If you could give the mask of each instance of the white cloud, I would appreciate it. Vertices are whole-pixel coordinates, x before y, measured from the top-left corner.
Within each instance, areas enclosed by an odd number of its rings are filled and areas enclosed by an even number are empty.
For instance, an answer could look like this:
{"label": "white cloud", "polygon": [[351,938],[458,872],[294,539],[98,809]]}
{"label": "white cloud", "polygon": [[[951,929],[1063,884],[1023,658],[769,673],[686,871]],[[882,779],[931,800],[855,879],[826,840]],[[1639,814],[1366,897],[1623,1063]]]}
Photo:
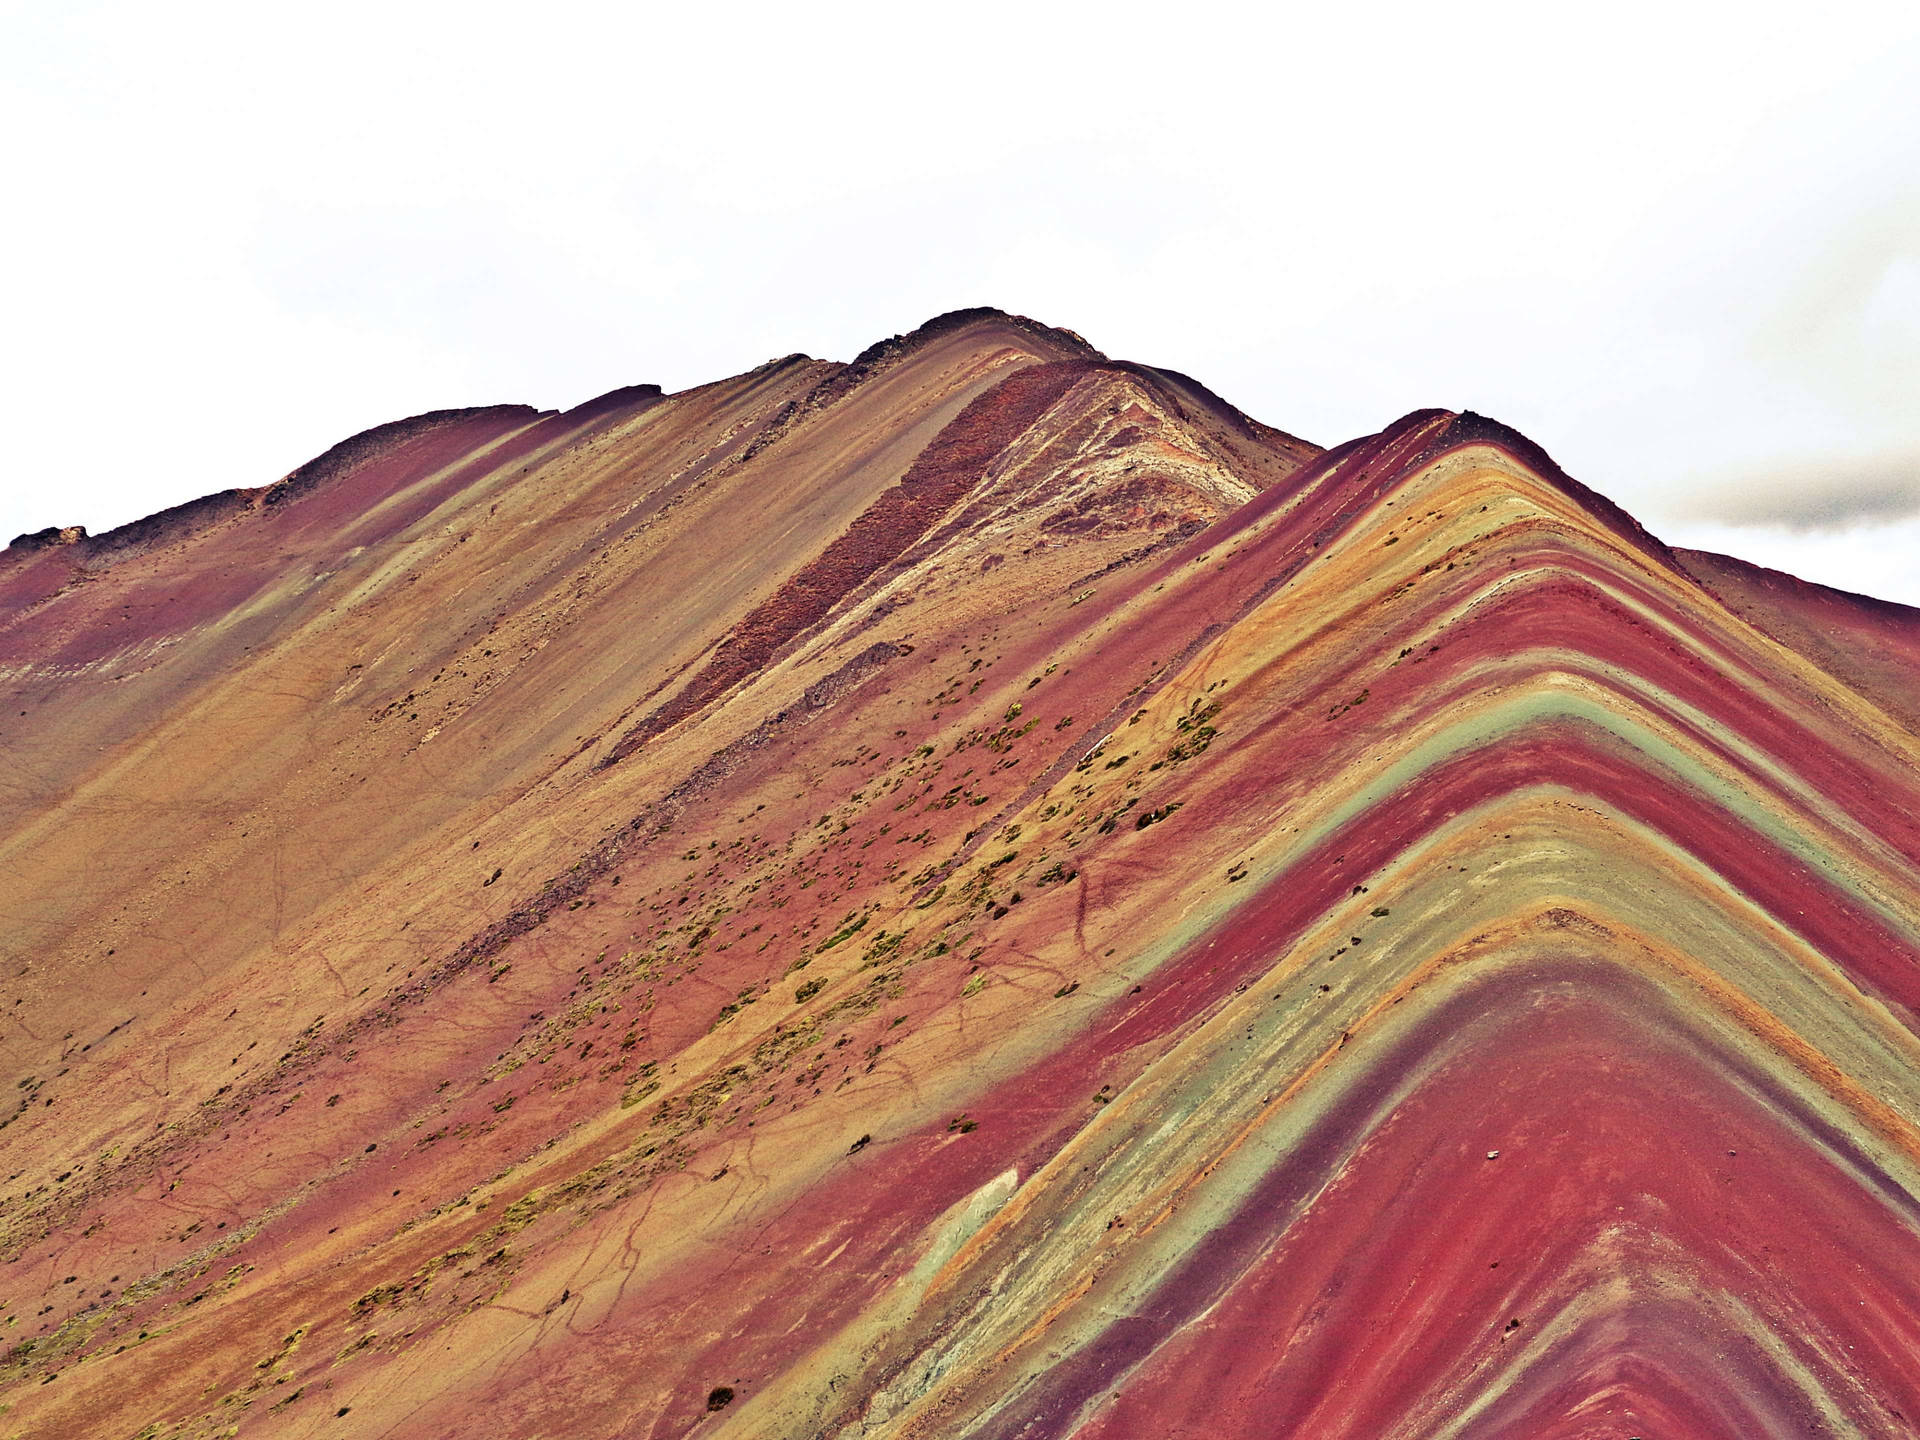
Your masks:
{"label": "white cloud", "polygon": [[1920,451],[1855,455],[1838,453],[1746,472],[1730,472],[1670,497],[1658,510],[1680,522],[1718,523],[1735,526],[1768,526],[1798,535],[1812,532],[1847,533],[1920,514]]}
{"label": "white cloud", "polygon": [[1267,8],[978,4],[961,10],[870,5],[687,7],[344,3],[326,8],[113,4],[0,7],[0,105],[15,220],[0,237],[0,386],[14,418],[0,481],[0,536],[53,523],[112,524],[223,486],[264,483],[354,429],[429,407],[510,400],[557,406],[626,382],[693,385],[793,349],[838,356],[960,304],[994,303],[1077,329],[1109,352],[1187,370],[1268,422],[1332,443],[1426,404],[1476,408],[1520,426],[1583,478],[1654,521],[1716,474],[1778,470],[1786,457],[1916,451],[1915,198],[1890,182],[1920,173],[1920,118],[1908,97],[1920,52],[1920,12],[1869,2],[1803,10],[1638,4],[1587,12],[1528,5]]}

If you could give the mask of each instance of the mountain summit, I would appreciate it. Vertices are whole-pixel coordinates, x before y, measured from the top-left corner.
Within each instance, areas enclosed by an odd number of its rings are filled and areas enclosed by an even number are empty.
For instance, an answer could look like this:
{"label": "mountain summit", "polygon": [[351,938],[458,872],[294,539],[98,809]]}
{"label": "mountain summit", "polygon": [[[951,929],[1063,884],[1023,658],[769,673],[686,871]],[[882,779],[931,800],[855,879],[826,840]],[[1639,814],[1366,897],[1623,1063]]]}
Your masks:
{"label": "mountain summit", "polygon": [[1494,420],[1430,410],[1328,451],[1252,420],[1187,376],[1106,358],[1073,333],[984,309],[943,317],[841,365],[797,355],[674,396],[636,385],[560,414],[513,406],[437,412],[365,432],[263,489],[227,491],[100,536],[44,530],[0,555],[0,1000],[7,1107],[0,1119],[0,1435],[515,1437],[1492,1437],[1912,1435],[1920,1403],[1920,614],[1664,544]]}

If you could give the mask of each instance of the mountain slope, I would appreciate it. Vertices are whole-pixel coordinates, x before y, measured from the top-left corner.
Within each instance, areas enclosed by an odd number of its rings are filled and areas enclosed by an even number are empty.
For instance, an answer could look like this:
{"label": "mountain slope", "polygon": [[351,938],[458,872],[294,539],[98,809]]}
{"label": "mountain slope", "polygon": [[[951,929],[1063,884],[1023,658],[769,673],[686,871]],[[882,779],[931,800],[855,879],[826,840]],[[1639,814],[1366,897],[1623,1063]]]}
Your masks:
{"label": "mountain slope", "polygon": [[993,312],[961,312],[840,366],[796,357],[678,396],[641,387],[562,415],[455,411],[362,436],[265,492],[236,492],[123,537],[36,537],[1,560],[0,672],[14,782],[4,804],[5,1041],[18,1107],[3,1128],[7,1426],[22,1434],[759,1435],[1897,1435],[1918,1415],[1920,854],[1909,613],[1771,592],[1731,561],[1670,551],[1519,436],[1477,416],[1425,411],[1327,453],[1250,420],[1187,378],[1101,357],[1073,335]]}

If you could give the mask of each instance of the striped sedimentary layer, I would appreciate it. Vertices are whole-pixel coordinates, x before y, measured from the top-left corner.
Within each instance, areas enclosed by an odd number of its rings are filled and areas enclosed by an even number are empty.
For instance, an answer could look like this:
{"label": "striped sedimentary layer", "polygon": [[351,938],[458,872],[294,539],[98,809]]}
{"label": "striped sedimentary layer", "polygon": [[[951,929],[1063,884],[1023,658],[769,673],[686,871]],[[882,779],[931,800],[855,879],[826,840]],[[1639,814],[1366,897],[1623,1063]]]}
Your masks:
{"label": "striped sedimentary layer", "polygon": [[[252,508],[21,610],[8,684],[55,710],[92,700],[114,595],[170,563],[227,585],[137,679],[167,702],[83,759],[45,740],[51,782],[22,802],[9,858],[34,883],[8,923],[34,937],[8,1038],[22,1103],[3,1133],[11,1422],[25,1434],[305,1432],[339,1423],[395,1435],[1588,1436],[1907,1435],[1919,1420],[1920,845],[1912,716],[1920,617],[1667,549],[1520,437],[1478,417],[1428,412],[1325,454],[1248,420],[1184,377],[1102,360],[1075,337],[985,312],[938,323],[841,368],[803,361],[623,410],[547,447],[366,474],[391,447],[351,448],[269,515]],[[360,539],[300,596],[242,590],[236,540],[358,483],[393,527]],[[77,897],[47,848],[86,845],[131,812],[156,830]],[[231,778],[195,770],[193,740],[224,739]],[[288,884],[289,854],[325,855],[327,876]],[[216,650],[245,612],[252,650]],[[297,716],[298,746],[260,738]],[[47,545],[17,565],[75,564]]]}

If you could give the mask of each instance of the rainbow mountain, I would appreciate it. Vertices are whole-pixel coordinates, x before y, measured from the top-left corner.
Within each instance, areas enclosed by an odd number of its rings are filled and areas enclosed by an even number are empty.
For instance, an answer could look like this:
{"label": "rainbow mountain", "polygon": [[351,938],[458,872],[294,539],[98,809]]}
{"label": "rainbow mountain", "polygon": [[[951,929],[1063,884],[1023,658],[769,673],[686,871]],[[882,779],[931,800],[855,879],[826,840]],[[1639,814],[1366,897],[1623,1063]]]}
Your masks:
{"label": "rainbow mountain", "polygon": [[1186,375],[1106,358],[1070,331],[969,310],[835,364],[796,355],[678,395],[636,385],[561,414],[514,406],[439,412],[365,432],[264,489],[227,491],[96,537],[72,527],[21,537],[0,557],[0,1056],[0,1435],[27,1437],[1256,1437],[1798,1437],[1920,1434],[1920,613],[1661,542],[1518,434],[1482,416],[1428,410],[1328,451],[1254,421]]}

